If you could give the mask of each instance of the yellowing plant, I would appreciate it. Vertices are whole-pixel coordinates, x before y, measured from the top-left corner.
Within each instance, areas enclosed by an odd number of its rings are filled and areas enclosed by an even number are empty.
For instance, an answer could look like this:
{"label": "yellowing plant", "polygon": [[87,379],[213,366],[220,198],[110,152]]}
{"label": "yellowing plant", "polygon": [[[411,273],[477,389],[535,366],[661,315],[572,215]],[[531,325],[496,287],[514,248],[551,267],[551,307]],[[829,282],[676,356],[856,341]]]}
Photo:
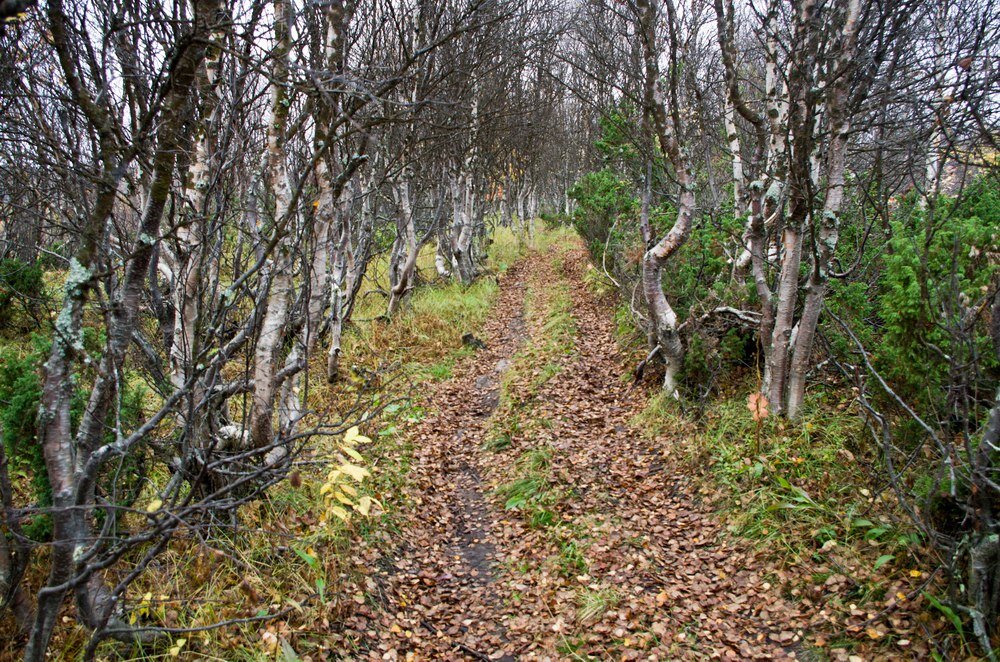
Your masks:
{"label": "yellowing plant", "polygon": [[370,443],[371,439],[359,433],[358,427],[354,426],[347,431],[338,446],[339,451],[335,456],[335,460],[339,463],[332,468],[320,490],[320,494],[325,497],[326,511],[325,522],[330,514],[345,522],[350,520],[352,511],[368,516],[373,505],[381,505],[374,499],[366,495],[358,496],[358,490],[355,484],[360,485],[371,472],[360,464],[364,462],[364,457],[357,451],[357,446]]}

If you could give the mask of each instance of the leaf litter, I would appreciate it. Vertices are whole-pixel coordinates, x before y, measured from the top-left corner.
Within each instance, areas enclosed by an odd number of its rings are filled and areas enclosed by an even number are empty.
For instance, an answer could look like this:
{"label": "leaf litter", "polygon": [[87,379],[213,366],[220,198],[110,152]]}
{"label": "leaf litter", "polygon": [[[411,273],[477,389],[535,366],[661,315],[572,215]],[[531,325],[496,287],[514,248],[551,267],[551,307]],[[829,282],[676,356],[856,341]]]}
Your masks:
{"label": "leaf litter", "polygon": [[[398,533],[382,536],[379,550],[364,546],[356,553],[370,570],[367,598],[361,593],[336,638],[340,656],[372,660],[658,659],[812,659],[827,642],[818,632],[837,628],[821,597],[805,597],[789,587],[809,582],[790,576],[780,563],[729,535],[690,471],[672,457],[670,439],[647,439],[629,425],[646,398],[621,379],[625,359],[616,343],[610,313],[581,284],[588,261],[584,249],[574,244],[556,261],[536,253],[499,276],[501,293],[483,328],[484,347],[456,367],[453,379],[429,386],[423,400],[429,415],[406,431],[416,446],[406,495],[411,506]],[[516,371],[519,350],[542,342],[547,329],[544,319],[526,319],[524,300],[529,291],[545,293],[557,282],[569,283],[576,347],[556,357],[557,367],[538,387],[542,365]],[[488,450],[492,418],[512,413],[501,405],[500,381],[528,421],[511,434],[506,448]],[[531,499],[505,499],[498,487],[516,484],[548,496],[529,518],[522,506]],[[842,647],[824,651],[833,659],[863,659]],[[872,614],[852,607],[854,621],[861,623]],[[530,465],[534,482],[516,483]],[[828,581],[822,590],[843,588]],[[886,629],[870,629],[880,639]]]}

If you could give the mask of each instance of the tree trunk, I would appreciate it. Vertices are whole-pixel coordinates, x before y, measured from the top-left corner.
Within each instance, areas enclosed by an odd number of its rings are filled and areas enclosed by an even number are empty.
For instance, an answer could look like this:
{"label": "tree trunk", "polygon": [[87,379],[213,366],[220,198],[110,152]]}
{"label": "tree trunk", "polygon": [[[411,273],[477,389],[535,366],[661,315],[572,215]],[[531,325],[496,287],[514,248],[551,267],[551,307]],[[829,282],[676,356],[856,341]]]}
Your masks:
{"label": "tree trunk", "polygon": [[344,200],[340,208],[339,237],[333,260],[330,297],[330,334],[327,361],[327,381],[333,383],[338,377],[343,329],[350,317],[367,268],[372,243],[377,206],[372,202],[373,194],[368,194],[362,206],[361,219],[355,240],[349,199]]}
{"label": "tree trunk", "polygon": [[[255,351],[253,373],[253,393],[250,426],[251,443],[258,448],[270,445],[274,434],[272,414],[277,386],[276,379],[288,315],[293,295],[292,266],[292,249],[288,235],[280,240],[276,256],[270,267],[270,292]],[[274,219],[279,223],[295,211],[291,207],[291,192],[284,152],[285,134],[290,103],[288,92],[291,6],[284,0],[274,0],[274,26],[276,43],[271,84],[271,115],[268,126],[267,157],[270,189],[274,197]]]}
{"label": "tree trunk", "polygon": [[664,81],[660,74],[656,24],[659,12],[655,2],[638,0],[639,30],[642,36],[645,71],[644,83],[646,126],[652,126],[655,131],[655,141],[670,160],[680,187],[677,204],[677,215],[671,230],[645,253],[643,261],[642,286],[650,313],[649,332],[651,349],[658,348],[665,365],[664,389],[678,399],[677,379],[683,362],[683,347],[677,332],[677,316],[667,300],[662,281],[662,270],[668,260],[684,243],[690,234],[695,204],[695,179],[682,140],[677,72],[678,43],[676,39],[677,21],[676,10],[671,0],[665,2],[669,22],[671,73],[667,90],[662,89]]}
{"label": "tree trunk", "polygon": [[806,376],[809,369],[813,343],[839,236],[840,216],[844,198],[846,160],[850,123],[847,107],[850,81],[847,73],[855,54],[858,17],[860,10],[860,0],[850,0],[844,22],[841,52],[834,73],[835,79],[829,83],[827,110],[829,121],[830,141],[827,153],[826,175],[827,179],[823,211],[818,232],[818,244],[815,248],[815,263],[811,271],[792,360],[788,389],[787,418],[796,419],[804,397]]}
{"label": "tree trunk", "polygon": [[402,300],[412,287],[419,247],[417,242],[411,193],[411,175],[405,173],[395,191],[397,205],[396,218],[396,234],[390,264],[390,288],[387,315],[391,317],[395,314]]}
{"label": "tree trunk", "polygon": [[475,201],[474,180],[471,174],[466,171],[458,173],[452,177],[451,185],[453,205],[453,221],[451,243],[454,269],[458,274],[462,283],[469,284],[475,279],[475,268],[472,255],[475,224]]}

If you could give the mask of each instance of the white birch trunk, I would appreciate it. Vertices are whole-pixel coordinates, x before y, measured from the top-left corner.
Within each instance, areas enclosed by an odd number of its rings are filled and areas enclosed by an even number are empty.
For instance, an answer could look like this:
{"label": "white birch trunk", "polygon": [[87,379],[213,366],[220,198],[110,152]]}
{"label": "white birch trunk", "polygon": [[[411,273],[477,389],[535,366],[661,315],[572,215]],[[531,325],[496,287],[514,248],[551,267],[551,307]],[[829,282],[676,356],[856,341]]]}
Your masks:
{"label": "white birch trunk", "polygon": [[[292,250],[287,236],[280,241],[270,268],[270,292],[254,354],[252,407],[250,421],[252,445],[259,448],[270,444],[274,435],[273,420],[277,372],[292,296]],[[288,116],[289,99],[287,86],[289,74],[290,28],[289,23],[290,7],[286,0],[274,0],[275,20],[274,25],[276,44],[272,73],[270,118],[268,122],[267,157],[269,183],[274,199],[274,218],[279,221],[287,218],[294,211],[290,208],[291,194],[284,152],[285,134]]]}
{"label": "white birch trunk", "polygon": [[[199,294],[204,274],[204,263],[207,259],[205,233],[208,211],[208,198],[215,147],[215,126],[220,91],[218,86],[222,47],[209,50],[202,66],[200,83],[205,95],[203,118],[199,126],[192,160],[188,170],[186,186],[184,190],[185,220],[176,229],[178,250],[171,270],[174,284],[173,295],[175,314],[172,342],[169,352],[171,367],[170,381],[176,389],[182,387],[190,377],[197,348],[196,339],[201,301]],[[212,40],[221,45],[222,33],[215,33]],[[195,391],[191,400],[198,402],[200,394]]]}
{"label": "white birch trunk", "polygon": [[419,247],[417,242],[411,194],[411,176],[407,173],[402,176],[401,181],[394,190],[397,206],[396,229],[397,229],[390,269],[390,288],[387,315],[391,316],[395,314],[402,300],[412,287]]}
{"label": "white birch trunk", "polygon": [[[366,195],[361,210],[361,220],[355,237],[351,208],[353,194],[344,197],[340,206],[340,220],[331,276],[330,303],[329,340],[327,359],[327,381],[333,383],[337,379],[341,354],[341,342],[344,326],[349,319],[368,264],[370,248],[374,232],[374,221],[377,210],[372,202],[372,194]],[[374,182],[367,189],[374,189]]]}
{"label": "white birch trunk", "polygon": [[[650,316],[649,341],[652,350],[657,348],[665,364],[664,390],[675,398],[679,398],[678,376],[683,363],[684,351],[678,332],[678,318],[668,301],[662,282],[662,271],[671,256],[677,252],[686,241],[691,231],[695,202],[695,181],[691,165],[681,141],[680,110],[675,78],[671,80],[670,107],[659,70],[659,54],[655,48],[657,28],[658,8],[648,0],[641,0],[637,3],[640,10],[640,29],[643,34],[645,73],[645,100],[660,147],[671,162],[680,187],[677,204],[677,215],[671,230],[645,253],[642,265],[642,285]],[[677,20],[673,4],[666,3],[668,18],[672,23]]]}

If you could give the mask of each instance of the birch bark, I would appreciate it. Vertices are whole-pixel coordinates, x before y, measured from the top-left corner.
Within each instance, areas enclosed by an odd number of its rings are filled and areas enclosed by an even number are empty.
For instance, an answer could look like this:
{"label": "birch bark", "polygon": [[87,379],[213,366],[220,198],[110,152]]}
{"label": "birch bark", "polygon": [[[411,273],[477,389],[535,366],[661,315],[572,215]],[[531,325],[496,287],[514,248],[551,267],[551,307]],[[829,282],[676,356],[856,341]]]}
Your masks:
{"label": "birch bark", "polygon": [[[270,291],[254,354],[253,387],[250,420],[250,440],[254,447],[260,448],[270,444],[274,436],[273,417],[278,367],[293,292],[292,273],[292,247],[287,234],[279,241],[275,256],[270,265]],[[291,47],[290,32],[291,5],[285,0],[274,0],[274,27],[275,43],[270,86],[271,106],[268,124],[267,151],[268,184],[274,200],[274,219],[283,220],[293,213],[284,146],[291,99],[289,93],[289,59]]]}
{"label": "birch bark", "polygon": [[[637,5],[644,52],[646,112],[650,117],[659,145],[671,163],[680,188],[677,201],[677,215],[669,232],[645,252],[642,265],[642,284],[650,315],[649,342],[652,350],[657,348],[665,364],[664,389],[675,398],[679,397],[678,375],[683,362],[683,348],[678,331],[678,317],[668,301],[662,282],[662,272],[669,259],[686,241],[691,231],[695,202],[695,183],[691,165],[681,141],[680,101],[677,87],[676,66],[672,66],[669,91],[664,91],[660,74],[656,32],[659,10],[658,3],[650,0],[638,0]],[[671,62],[677,63],[677,18],[672,0],[665,0],[670,38]]]}

